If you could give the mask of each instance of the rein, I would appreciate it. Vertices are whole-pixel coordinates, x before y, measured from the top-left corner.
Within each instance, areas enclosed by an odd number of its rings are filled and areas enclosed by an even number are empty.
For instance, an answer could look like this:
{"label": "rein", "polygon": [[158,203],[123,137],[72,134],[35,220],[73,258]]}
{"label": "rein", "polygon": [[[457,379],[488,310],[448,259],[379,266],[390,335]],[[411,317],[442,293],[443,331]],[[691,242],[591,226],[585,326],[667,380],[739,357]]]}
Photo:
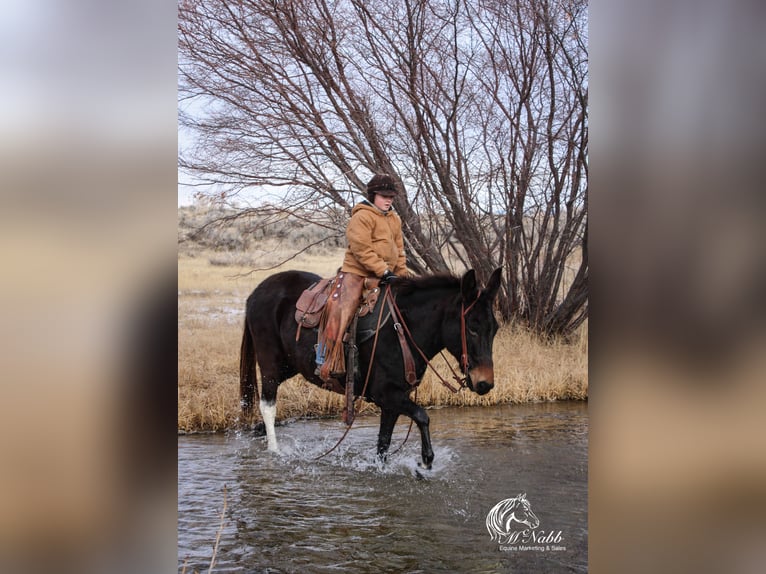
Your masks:
{"label": "rein", "polygon": [[[370,378],[372,368],[374,361],[378,340],[378,336],[384,309],[384,305],[381,305],[375,332],[371,354],[367,372],[363,389],[360,397],[364,397]],[[356,412],[349,413],[351,422],[347,427],[344,433],[334,446],[322,454],[316,457],[314,460],[319,460],[335,450],[343,441],[351,429],[354,421],[356,420]],[[354,383],[352,381],[347,380],[347,385]],[[390,290],[390,286],[386,290],[386,296]]]}
{"label": "rein", "polygon": [[[397,306],[394,298],[390,295],[389,300],[389,304],[395,311],[400,324],[410,338],[413,344],[425,361],[427,366],[430,367],[442,384],[448,388],[451,392],[455,393],[467,387],[467,374],[463,377],[459,376],[452,367],[442,351],[439,351],[444,361],[450,369],[454,379],[459,383],[459,389],[455,388],[447,382],[433,366],[422,351],[415,342],[413,337],[406,325],[401,312]],[[467,345],[465,323],[465,316],[475,304],[478,300],[481,294],[480,289],[476,298],[466,309],[464,303],[461,303],[461,335],[462,353],[461,362],[464,372],[467,372],[468,363],[467,356]],[[414,421],[411,418],[405,438],[397,448],[389,453],[392,455],[400,451],[406,443],[410,435]],[[417,400],[417,386],[415,392],[415,400]]]}
{"label": "rein", "polygon": [[387,297],[390,306],[394,309],[398,322],[401,326],[409,338],[412,344],[426,363],[442,384],[454,393],[467,387],[467,372],[469,364],[467,354],[467,344],[465,322],[465,318],[467,314],[478,301],[481,294],[481,290],[478,291],[476,299],[466,308],[464,302],[461,305],[461,342],[462,348],[461,367],[465,375],[461,377],[450,364],[441,350],[440,353],[452,373],[453,377],[460,387],[456,388],[445,380],[432,364],[417,344],[408,328],[394,297],[390,293],[389,288],[384,296]]}
{"label": "rein", "polygon": [[[425,362],[442,384],[454,393],[467,387],[467,374],[468,364],[465,319],[467,314],[478,301],[482,290],[478,291],[476,299],[466,308],[464,302],[461,303],[461,341],[462,347],[461,366],[466,376],[461,377],[450,364],[441,350],[440,353],[452,373],[453,377],[460,387],[456,388],[448,382],[442,376],[435,368],[415,341],[391,292],[390,286],[386,286],[384,297],[389,306],[393,310],[397,324],[394,327],[402,342],[407,345],[402,336],[399,327],[405,332],[413,345]],[[374,362],[384,305],[381,305],[371,353],[362,393],[357,398],[365,396]],[[350,423],[343,434],[334,446],[313,460],[319,460],[334,451],[343,441],[351,429],[357,413],[353,413]],[[412,419],[403,443],[391,454],[398,452],[406,442],[412,428]],[[409,376],[408,381],[417,388],[418,380],[411,381]],[[347,385],[354,384],[347,380]]]}

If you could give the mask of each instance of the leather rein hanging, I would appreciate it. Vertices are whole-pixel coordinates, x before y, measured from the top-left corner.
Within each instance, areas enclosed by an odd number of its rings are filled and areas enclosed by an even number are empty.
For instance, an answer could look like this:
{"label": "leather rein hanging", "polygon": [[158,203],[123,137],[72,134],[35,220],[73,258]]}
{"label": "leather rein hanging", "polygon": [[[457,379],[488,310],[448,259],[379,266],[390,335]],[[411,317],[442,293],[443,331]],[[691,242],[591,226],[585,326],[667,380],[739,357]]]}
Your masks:
{"label": "leather rein hanging", "polygon": [[[410,385],[416,385],[418,382],[416,377],[412,355],[404,335],[405,332],[414,347],[442,384],[454,393],[467,387],[467,371],[469,365],[467,351],[467,340],[465,322],[465,317],[479,299],[481,295],[481,288],[478,292],[476,299],[466,308],[465,303],[461,301],[461,343],[462,347],[461,366],[464,376],[458,375],[444,356],[443,352],[440,352],[451,371],[454,378],[460,388],[456,388],[444,379],[434,367],[415,341],[405,322],[402,314],[389,287],[384,295],[396,321],[394,327],[398,335],[404,358],[407,381]],[[410,368],[412,373],[412,380],[410,376]]]}
{"label": "leather rein hanging", "polygon": [[[460,387],[456,388],[446,381],[434,367],[415,341],[404,320],[401,312],[391,292],[390,286],[387,286],[384,295],[395,321],[394,326],[401,346],[405,364],[405,377],[410,385],[417,387],[418,382],[413,358],[404,334],[407,334],[415,348],[443,385],[454,393],[467,387],[467,371],[468,365],[465,320],[466,315],[478,300],[481,294],[480,289],[475,300],[465,309],[464,301],[461,305],[461,340],[462,348],[461,365],[466,375],[460,378],[441,351],[442,356]],[[365,396],[374,362],[383,311],[382,306],[375,331],[372,350],[361,396]],[[350,416],[351,424],[348,424],[343,434],[334,446],[313,460],[319,460],[335,450],[343,441],[351,429],[356,416]],[[411,419],[409,429],[403,443],[393,453],[397,452],[407,440],[411,431],[413,420]]]}

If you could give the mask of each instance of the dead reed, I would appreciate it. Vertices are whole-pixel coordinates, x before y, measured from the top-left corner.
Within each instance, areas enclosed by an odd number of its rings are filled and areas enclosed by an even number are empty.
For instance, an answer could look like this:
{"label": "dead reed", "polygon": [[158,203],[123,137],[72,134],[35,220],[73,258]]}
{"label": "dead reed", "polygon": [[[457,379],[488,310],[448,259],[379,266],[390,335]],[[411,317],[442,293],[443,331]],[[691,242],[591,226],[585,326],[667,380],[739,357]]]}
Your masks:
{"label": "dead reed", "polygon": [[[220,543],[221,536],[226,525],[227,497],[227,488],[224,484],[223,491],[223,503],[220,515],[220,524],[215,537],[208,574],[212,573],[214,568]],[[181,574],[186,574],[188,558],[186,558],[182,566]],[[198,574],[198,570],[194,570],[192,574]]]}

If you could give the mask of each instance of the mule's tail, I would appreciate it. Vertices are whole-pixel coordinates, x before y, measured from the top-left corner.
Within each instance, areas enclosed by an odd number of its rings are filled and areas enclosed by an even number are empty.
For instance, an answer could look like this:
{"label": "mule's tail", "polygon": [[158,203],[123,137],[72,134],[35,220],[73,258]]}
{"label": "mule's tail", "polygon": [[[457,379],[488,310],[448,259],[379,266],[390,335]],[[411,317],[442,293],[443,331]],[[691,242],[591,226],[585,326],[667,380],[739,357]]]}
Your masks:
{"label": "mule's tail", "polygon": [[242,415],[242,424],[249,425],[252,423],[254,402],[259,400],[259,395],[257,386],[256,369],[257,355],[253,338],[246,318],[245,320],[240,353],[240,399]]}

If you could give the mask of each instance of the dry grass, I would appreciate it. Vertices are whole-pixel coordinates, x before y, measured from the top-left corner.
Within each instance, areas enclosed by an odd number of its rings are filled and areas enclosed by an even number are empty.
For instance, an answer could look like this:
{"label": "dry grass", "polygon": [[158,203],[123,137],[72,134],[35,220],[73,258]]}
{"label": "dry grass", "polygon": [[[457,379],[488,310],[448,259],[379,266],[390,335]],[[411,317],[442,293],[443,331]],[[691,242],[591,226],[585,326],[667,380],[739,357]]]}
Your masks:
{"label": "dry grass", "polygon": [[[185,249],[178,257],[178,430],[185,432],[222,430],[236,426],[239,414],[239,350],[243,324],[245,300],[255,286],[276,269],[252,272],[252,268],[272,266],[280,260],[284,247],[274,240],[265,240],[243,253]],[[425,406],[448,405],[484,405],[517,402],[587,398],[587,324],[579,333],[575,344],[541,343],[530,333],[507,326],[501,328],[496,338],[494,349],[496,385],[492,392],[482,397],[468,391],[452,394],[429,371],[418,391],[418,403]],[[296,377],[280,386],[277,417],[338,415],[342,411],[343,397],[323,390]],[[327,277],[333,274],[342,260],[343,250],[335,247],[322,254],[301,255],[278,269],[305,269]],[[438,356],[434,364],[444,377],[451,381],[450,371]],[[374,405],[365,404],[361,412],[375,412]]]}
{"label": "dry grass", "polygon": [[[426,405],[446,405],[465,406],[577,399],[587,399],[587,332],[583,329],[579,333],[575,344],[553,343],[543,343],[527,331],[505,326],[500,329],[494,342],[493,355],[495,366],[495,387],[488,395],[480,396],[466,390],[454,394],[442,385],[434,374],[429,372],[420,387],[418,397],[420,403]],[[434,362],[434,366],[449,381],[450,370],[439,356]],[[452,357],[447,358],[457,372],[457,364]]]}
{"label": "dry grass", "polygon": [[[179,431],[221,430],[235,426],[239,413],[239,350],[243,325],[245,300],[256,285],[275,270],[252,272],[253,267],[235,264],[225,265],[218,263],[221,253],[202,249],[192,254],[179,254],[178,263],[178,427]],[[309,414],[332,414],[339,412],[342,398],[304,382],[288,381],[280,387],[279,416],[299,416]],[[329,255],[300,256],[279,269],[300,268],[326,276],[332,274],[342,259],[342,249]],[[271,258],[261,256],[256,252],[245,254],[256,259],[252,265],[266,267],[275,264]]]}

